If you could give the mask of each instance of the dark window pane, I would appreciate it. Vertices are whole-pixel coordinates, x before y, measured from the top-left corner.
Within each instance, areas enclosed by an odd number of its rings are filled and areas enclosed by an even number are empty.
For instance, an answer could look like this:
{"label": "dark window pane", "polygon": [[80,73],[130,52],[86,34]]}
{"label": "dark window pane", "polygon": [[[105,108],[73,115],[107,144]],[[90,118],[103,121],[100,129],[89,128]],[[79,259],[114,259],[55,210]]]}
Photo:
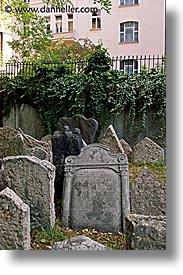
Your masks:
{"label": "dark window pane", "polygon": [[124,42],[124,33],[120,33],[120,42]]}
{"label": "dark window pane", "polygon": [[121,23],[120,26],[120,32],[124,32],[124,23]]}
{"label": "dark window pane", "polygon": [[133,22],[126,22],[125,27],[133,27]]}
{"label": "dark window pane", "polygon": [[130,29],[126,29],[125,37],[125,41],[128,42],[132,42],[133,40],[133,30],[131,27]]}
{"label": "dark window pane", "polygon": [[124,5],[124,0],[120,0],[120,5]]}
{"label": "dark window pane", "polygon": [[138,32],[135,32],[134,39],[135,42],[138,42]]}
{"label": "dark window pane", "polygon": [[97,28],[101,28],[101,18],[97,18]]}
{"label": "dark window pane", "polygon": [[138,31],[138,22],[133,23],[135,24],[135,31]]}
{"label": "dark window pane", "polygon": [[129,5],[133,4],[133,0],[126,0],[126,5]]}

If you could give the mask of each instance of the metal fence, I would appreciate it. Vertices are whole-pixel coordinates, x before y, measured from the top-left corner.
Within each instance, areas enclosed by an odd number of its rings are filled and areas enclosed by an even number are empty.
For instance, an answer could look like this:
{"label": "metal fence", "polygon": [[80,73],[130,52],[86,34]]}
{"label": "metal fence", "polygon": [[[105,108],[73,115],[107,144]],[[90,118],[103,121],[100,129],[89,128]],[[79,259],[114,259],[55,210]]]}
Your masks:
{"label": "metal fence", "polygon": [[[154,68],[160,68],[165,69],[165,56],[152,56],[129,56],[111,57],[111,70],[117,70],[128,75],[133,74],[137,74],[144,70],[149,71]],[[39,67],[56,68],[62,64],[66,64],[75,72],[79,73],[84,71],[88,64],[87,60],[79,60],[75,62],[66,61],[62,62],[61,61],[57,62],[43,62],[39,64],[33,63],[18,62],[14,62],[6,63],[4,67],[0,68],[0,77],[4,76],[8,76],[12,78],[18,75],[27,77],[34,76],[36,72]]]}

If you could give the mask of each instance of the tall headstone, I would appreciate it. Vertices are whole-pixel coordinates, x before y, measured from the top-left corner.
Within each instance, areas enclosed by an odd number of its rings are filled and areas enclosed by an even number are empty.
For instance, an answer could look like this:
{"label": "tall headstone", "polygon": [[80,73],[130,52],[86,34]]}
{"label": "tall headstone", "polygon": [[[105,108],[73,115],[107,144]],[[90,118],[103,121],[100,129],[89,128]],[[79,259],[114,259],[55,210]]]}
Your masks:
{"label": "tall headstone", "polygon": [[126,155],[122,154],[113,154],[101,144],[92,144],[83,148],[79,156],[71,156],[66,158],[65,163],[65,172],[64,189],[62,209],[62,222],[64,226],[74,228],[72,229],[94,228],[100,231],[118,232],[119,231],[124,230],[125,224],[125,216],[128,216],[130,207],[129,200],[129,185],[128,164]]}
{"label": "tall headstone", "polygon": [[124,153],[124,152],[123,148],[115,131],[112,125],[110,125],[107,129],[103,136],[102,137],[100,143],[101,144],[105,146],[113,153]]}
{"label": "tall headstone", "polygon": [[98,123],[95,119],[91,118],[88,118],[88,119],[81,115],[74,115],[74,116],[70,118],[64,117],[60,118],[58,124],[57,130],[62,132],[64,130],[64,126],[67,124],[72,132],[75,128],[79,128],[81,132],[82,137],[86,144],[90,144],[94,143],[95,135],[98,128]]}
{"label": "tall headstone", "polygon": [[164,150],[157,144],[153,141],[147,137],[146,137],[137,144],[135,146],[133,149],[132,160],[135,162],[143,162],[147,163],[154,162],[160,162],[164,160]]}
{"label": "tall headstone", "polygon": [[17,196],[15,192],[7,187],[2,191],[0,193],[0,250],[26,250],[30,249],[30,211],[29,206],[22,201],[19,196]]}
{"label": "tall headstone", "polygon": [[145,166],[141,173],[137,178],[130,189],[130,195],[131,213],[137,213],[137,214],[158,216],[159,215],[166,215],[166,184],[161,182],[160,181],[155,174],[146,167]]}
{"label": "tall headstone", "polygon": [[3,165],[4,169],[2,173],[2,178],[4,185],[12,189],[24,202],[30,206],[31,219],[31,223],[37,227],[52,228],[55,222],[54,197],[54,188],[55,168],[50,162],[46,161],[42,161],[36,157],[24,156],[19,156],[15,157],[7,157],[3,159]]}
{"label": "tall headstone", "polygon": [[53,134],[52,138],[53,158],[53,163],[56,167],[55,188],[55,199],[56,201],[61,199],[62,197],[63,186],[64,174],[64,162],[66,157],[72,155],[79,155],[80,152],[82,147],[84,147],[82,140],[82,137],[79,129],[77,128],[76,128],[72,131],[70,130],[68,126],[64,126],[64,128],[63,132],[57,131]]}

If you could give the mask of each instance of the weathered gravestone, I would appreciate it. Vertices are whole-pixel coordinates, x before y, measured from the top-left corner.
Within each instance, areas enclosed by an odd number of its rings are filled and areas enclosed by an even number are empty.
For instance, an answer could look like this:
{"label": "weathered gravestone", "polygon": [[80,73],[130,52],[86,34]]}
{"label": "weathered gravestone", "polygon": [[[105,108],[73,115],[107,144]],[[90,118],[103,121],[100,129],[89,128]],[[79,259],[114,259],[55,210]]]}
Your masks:
{"label": "weathered gravestone", "polygon": [[112,154],[105,146],[98,144],[92,144],[94,145],[89,145],[83,148],[79,156],[71,156],[66,158],[65,163],[65,172],[64,189],[62,209],[62,222],[64,226],[73,228],[74,229],[93,228],[99,231],[104,231],[117,232],[125,229],[125,216],[129,214],[129,182],[127,156],[123,154]]}
{"label": "weathered gravestone", "polygon": [[77,155],[81,152],[81,148],[84,147],[82,140],[82,137],[79,129],[77,128],[76,128],[72,131],[70,130],[68,126],[64,126],[64,128],[63,132],[55,131],[52,137],[53,158],[53,163],[56,167],[55,188],[55,201],[60,200],[62,197],[63,186],[64,174],[64,162],[66,157],[72,155]]}
{"label": "weathered gravestone", "polygon": [[84,116],[78,115],[74,115],[74,116],[70,118],[64,117],[60,118],[58,124],[57,130],[62,132],[64,130],[64,126],[67,124],[72,132],[75,128],[79,128],[81,132],[82,137],[86,143],[87,144],[92,144],[94,141],[96,132],[98,128],[98,123],[95,119],[91,118],[86,119]]}
{"label": "weathered gravestone", "polygon": [[14,129],[8,126],[4,127],[0,127],[0,158],[3,158],[8,156],[27,155],[33,155],[41,159],[45,159],[49,161],[52,161],[52,154],[51,149],[48,143],[41,141],[37,140],[30,136],[23,133],[24,132],[20,129]]}
{"label": "weathered gravestone", "polygon": [[106,247],[106,246],[95,241],[94,241],[88,237],[80,235],[75,237],[74,237],[70,239],[60,242],[56,242],[54,245],[53,250],[110,250],[110,248]]}
{"label": "weathered gravestone", "polygon": [[160,181],[155,174],[146,167],[145,166],[140,175],[139,175],[130,189],[130,195],[131,213],[135,213],[145,215],[154,215],[152,216],[165,215],[166,213],[166,184],[161,182]]}
{"label": "weathered gravestone", "polygon": [[121,139],[120,142],[124,151],[124,153],[128,156],[130,156],[132,152],[132,149],[128,143],[123,139]]}
{"label": "weathered gravestone", "polygon": [[0,192],[0,250],[26,250],[30,249],[30,213],[29,206],[22,201],[16,194],[14,191],[7,187]]}
{"label": "weathered gravestone", "polygon": [[133,214],[130,214],[130,216],[126,218],[126,237],[127,247],[126,245],[127,250],[165,250],[166,248],[166,216],[149,216]]}
{"label": "weathered gravestone", "polygon": [[147,137],[145,137],[145,138],[135,145],[134,149],[133,147],[132,160],[135,162],[144,162],[148,163],[153,162],[160,162],[164,160],[164,150],[157,144],[153,141]]}
{"label": "weathered gravestone", "polygon": [[112,125],[110,125],[107,129],[103,136],[102,137],[100,143],[101,144],[105,146],[113,153],[124,153],[124,152],[123,148],[115,131]]}
{"label": "weathered gravestone", "polygon": [[3,165],[4,169],[2,175],[3,183],[10,188],[15,191],[18,196],[27,204],[30,206],[31,216],[31,223],[37,227],[52,228],[55,222],[54,197],[54,188],[55,168],[50,162],[46,161],[42,161],[35,157],[25,156],[18,156],[16,157],[7,157],[3,159]]}

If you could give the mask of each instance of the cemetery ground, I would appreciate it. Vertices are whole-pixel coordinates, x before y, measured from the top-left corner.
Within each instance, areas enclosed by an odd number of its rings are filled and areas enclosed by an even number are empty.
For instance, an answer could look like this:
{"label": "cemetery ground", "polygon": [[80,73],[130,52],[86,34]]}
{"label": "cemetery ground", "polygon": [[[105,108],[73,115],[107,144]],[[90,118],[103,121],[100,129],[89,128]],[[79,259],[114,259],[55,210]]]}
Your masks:
{"label": "cemetery ground", "polygon": [[[90,230],[86,228],[85,229],[76,231],[62,226],[61,219],[61,202],[56,205],[56,222],[54,227],[52,230],[40,229],[36,229],[31,225],[31,246],[33,250],[51,250],[55,242],[62,241],[79,235],[83,235],[89,237],[93,240],[115,250],[126,250],[126,235],[120,232],[116,234],[112,234],[111,232],[99,232],[94,229]],[[166,184],[166,161],[162,162],[146,163],[146,167],[150,169],[157,176],[160,181]],[[144,163],[135,163],[129,162],[129,175],[130,185],[132,185],[134,181],[142,171],[144,167]]]}

